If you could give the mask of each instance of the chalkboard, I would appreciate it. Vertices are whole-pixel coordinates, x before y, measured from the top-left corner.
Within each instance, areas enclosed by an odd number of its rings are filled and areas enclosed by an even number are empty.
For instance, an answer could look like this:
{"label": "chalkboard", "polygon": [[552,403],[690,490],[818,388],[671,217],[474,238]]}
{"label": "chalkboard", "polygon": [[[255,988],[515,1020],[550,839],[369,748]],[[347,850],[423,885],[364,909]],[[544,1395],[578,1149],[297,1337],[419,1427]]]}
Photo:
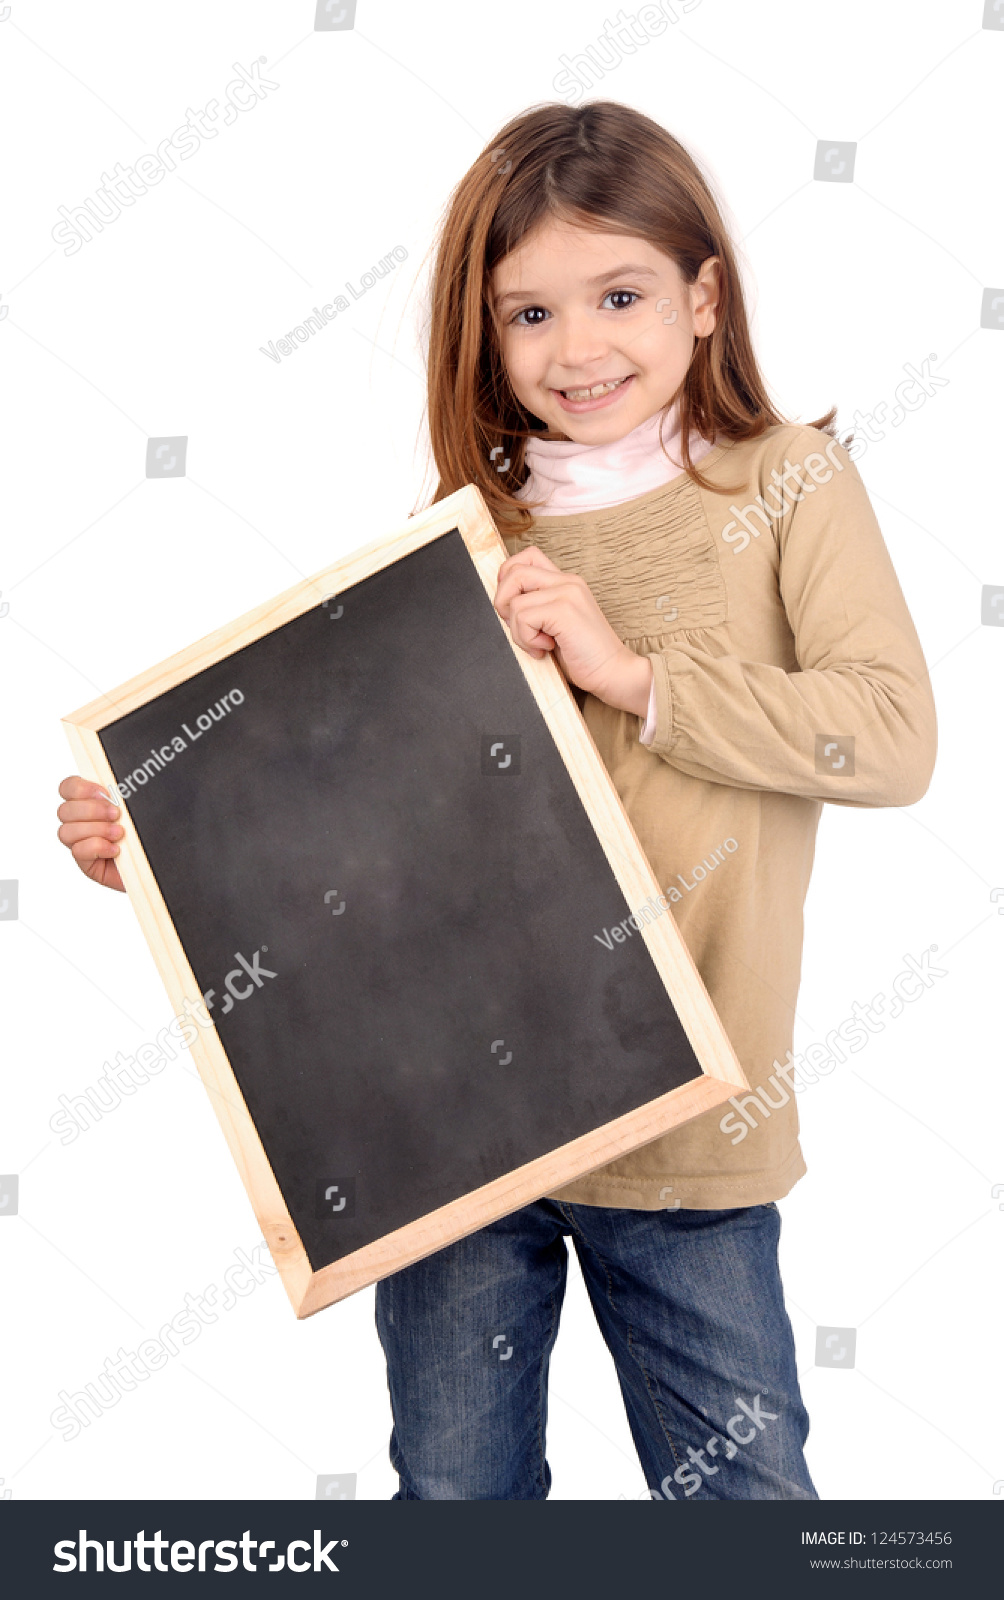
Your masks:
{"label": "chalkboard", "polygon": [[519,650],[490,602],[504,549],[479,493],[472,487],[65,721],[76,750],[100,782],[117,784],[126,832],[119,864],[179,1014],[187,996],[196,1056],[295,1310],[302,1317],[645,1142],[746,1084],[560,670]]}

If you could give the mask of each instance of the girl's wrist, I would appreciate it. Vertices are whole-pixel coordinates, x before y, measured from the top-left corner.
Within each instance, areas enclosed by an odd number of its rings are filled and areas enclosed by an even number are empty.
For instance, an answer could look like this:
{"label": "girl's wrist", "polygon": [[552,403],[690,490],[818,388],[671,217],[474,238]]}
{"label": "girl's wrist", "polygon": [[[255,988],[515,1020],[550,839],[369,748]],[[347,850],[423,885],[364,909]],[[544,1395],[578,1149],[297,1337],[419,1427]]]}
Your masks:
{"label": "girl's wrist", "polygon": [[625,647],[624,657],[606,692],[598,697],[616,708],[636,715],[644,720],[647,715],[654,668],[649,658]]}

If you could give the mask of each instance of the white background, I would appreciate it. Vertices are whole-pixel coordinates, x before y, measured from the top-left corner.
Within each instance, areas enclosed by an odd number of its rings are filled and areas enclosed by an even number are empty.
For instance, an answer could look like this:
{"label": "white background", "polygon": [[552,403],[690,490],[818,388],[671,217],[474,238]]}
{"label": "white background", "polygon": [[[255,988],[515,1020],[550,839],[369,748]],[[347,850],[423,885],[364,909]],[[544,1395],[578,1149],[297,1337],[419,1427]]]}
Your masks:
{"label": "white background", "polygon": [[[594,45],[612,11],[595,4],[360,1],[353,30],[314,31],[314,0],[87,6],[14,0],[0,28],[2,360],[4,741],[0,878],[20,881],[20,919],[1,925],[5,1066],[0,1174],[20,1174],[20,1212],[0,1219],[3,1344],[0,1494],[29,1497],[313,1497],[317,1473],[356,1473],[358,1498],[389,1498],[397,1484],[386,1455],[391,1418],[370,1289],[298,1325],[275,1275],[233,1306],[164,1369],[69,1443],[50,1424],[59,1389],[80,1390],[121,1346],[136,1348],[261,1238],[194,1063],[185,1055],[68,1147],[48,1127],[60,1093],[76,1094],[167,1023],[171,1010],[130,905],[86,881],[55,840],[56,785],[73,767],[59,718],[404,519],[428,498],[422,341],[428,255],[449,190],[508,117],[558,93],[559,57]],[[704,0],[605,75],[595,91],[656,117],[695,152],[724,196],[748,265],[762,362],[784,414],[809,421],[837,401],[841,426],[892,397],[910,362],[950,380],[859,459],[927,656],[939,712],[941,753],[929,793],[908,810],[825,808],[809,902],[796,1046],[823,1036],[933,943],[948,974],[800,1101],[808,1175],[783,1202],[782,1264],[810,1419],[809,1465],[823,1498],[988,1498],[1004,1475],[1000,1366],[1002,1201],[999,978],[1004,926],[990,892],[1004,881],[1000,825],[1001,632],[980,622],[981,585],[1004,582],[999,481],[1003,331],[979,326],[983,288],[1004,283],[999,171],[1004,33],[983,26],[983,1],[824,4]],[[574,1262],[553,1365],[548,1449],[555,1500],[645,1495],[610,1358],[595,1326]],[[104,172],[150,151],[258,57],[277,87],[70,257],[52,238],[58,210],[92,196]],[[279,366],[260,351],[400,244],[408,260]],[[189,437],[186,478],[146,480],[145,440],[152,435]],[[817,139],[858,141],[853,184],[813,181]],[[814,1366],[817,1325],[857,1329],[854,1370]]]}

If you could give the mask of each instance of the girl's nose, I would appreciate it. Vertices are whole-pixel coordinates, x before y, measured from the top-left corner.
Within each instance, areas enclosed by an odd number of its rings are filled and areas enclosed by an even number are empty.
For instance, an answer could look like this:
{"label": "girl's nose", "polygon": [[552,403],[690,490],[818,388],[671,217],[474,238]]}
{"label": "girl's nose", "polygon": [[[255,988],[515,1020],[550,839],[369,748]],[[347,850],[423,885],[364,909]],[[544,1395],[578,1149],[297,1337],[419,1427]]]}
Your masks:
{"label": "girl's nose", "polygon": [[555,320],[557,324],[551,353],[552,364],[565,379],[562,388],[574,381],[584,381],[598,373],[601,378],[610,375],[599,371],[609,352],[609,342],[604,333],[588,315],[576,314],[565,314]]}

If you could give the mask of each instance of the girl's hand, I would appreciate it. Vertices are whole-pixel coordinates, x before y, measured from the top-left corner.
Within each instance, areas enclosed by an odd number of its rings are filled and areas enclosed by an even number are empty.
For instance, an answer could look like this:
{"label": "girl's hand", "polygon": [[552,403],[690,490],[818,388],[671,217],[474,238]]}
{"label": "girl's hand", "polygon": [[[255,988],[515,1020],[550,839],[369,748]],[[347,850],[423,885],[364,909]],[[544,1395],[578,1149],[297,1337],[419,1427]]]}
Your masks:
{"label": "girl's hand", "polygon": [[58,788],[64,803],[57,808],[57,815],[62,825],[58,830],[58,838],[70,851],[79,868],[92,880],[108,888],[124,891],[125,887],[113,859],[119,852],[119,845],[115,842],[125,831],[116,821],[120,810],[96,784],[75,775],[64,779]]}
{"label": "girl's hand", "polygon": [[549,650],[571,683],[613,706],[645,718],[652,679],[651,662],[624,645],[606,619],[583,578],[561,571],[535,546],[506,559],[500,567],[494,606],[509,627],[515,642],[538,660]]}

